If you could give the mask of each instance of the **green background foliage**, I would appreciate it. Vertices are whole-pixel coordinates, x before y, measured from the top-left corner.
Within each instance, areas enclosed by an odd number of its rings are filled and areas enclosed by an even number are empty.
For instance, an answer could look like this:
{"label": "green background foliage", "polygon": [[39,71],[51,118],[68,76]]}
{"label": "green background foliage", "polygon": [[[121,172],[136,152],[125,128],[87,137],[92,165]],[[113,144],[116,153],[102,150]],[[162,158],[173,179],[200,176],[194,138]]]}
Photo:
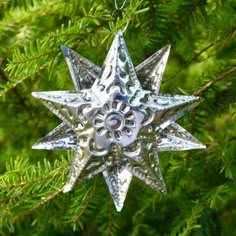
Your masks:
{"label": "green background foliage", "polygon": [[[82,0],[0,0],[0,165],[0,235],[70,235],[204,235],[236,235],[235,221],[236,217],[236,128],[235,124],[236,110],[235,104],[236,84],[235,36],[236,28],[236,0],[127,0],[121,14],[112,14],[115,8],[113,1],[98,0],[94,1]],[[96,64],[101,66],[113,38],[113,31],[125,27],[127,20],[129,25],[124,37],[135,66],[167,44],[171,44],[171,52],[161,88],[161,93],[195,95],[200,95],[204,99],[197,108],[178,122],[207,146],[206,150],[197,150],[177,152],[165,152],[159,154],[162,172],[166,182],[168,194],[164,197],[133,177],[124,207],[121,213],[116,212],[103,177],[99,174],[90,180],[78,184],[72,192],[64,194],[61,191],[68,175],[72,152],[58,151],[32,150],[30,146],[61,122],[38,101],[31,96],[31,91],[69,90],[74,88],[60,46],[62,44],[73,49]]]}

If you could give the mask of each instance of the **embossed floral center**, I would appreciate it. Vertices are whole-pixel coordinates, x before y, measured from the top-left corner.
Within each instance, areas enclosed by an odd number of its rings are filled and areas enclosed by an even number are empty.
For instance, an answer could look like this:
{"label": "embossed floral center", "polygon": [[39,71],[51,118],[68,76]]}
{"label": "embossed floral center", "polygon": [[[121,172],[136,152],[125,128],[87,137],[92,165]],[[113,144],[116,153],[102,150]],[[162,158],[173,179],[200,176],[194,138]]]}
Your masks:
{"label": "embossed floral center", "polygon": [[[96,130],[97,138],[97,144],[103,147],[108,147],[111,143],[115,143],[122,147],[126,146],[132,142],[136,137],[139,130],[141,126],[141,119],[135,119],[141,116],[143,118],[142,112],[134,110],[127,104],[119,100],[115,100],[112,102],[107,102],[101,109],[97,110],[94,121],[94,126]],[[138,124],[137,121],[138,120]]]}
{"label": "embossed floral center", "polygon": [[112,113],[108,115],[105,120],[105,124],[107,129],[111,131],[116,131],[122,129],[124,125],[124,121],[120,114],[116,113]]}

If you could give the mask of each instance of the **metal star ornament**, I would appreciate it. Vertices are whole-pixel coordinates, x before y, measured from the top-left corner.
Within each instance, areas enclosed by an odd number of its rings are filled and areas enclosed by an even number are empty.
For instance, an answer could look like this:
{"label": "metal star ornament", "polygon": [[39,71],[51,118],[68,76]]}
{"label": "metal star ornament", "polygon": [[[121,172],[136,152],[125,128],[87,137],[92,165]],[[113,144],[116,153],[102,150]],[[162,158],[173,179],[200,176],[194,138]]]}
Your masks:
{"label": "metal star ornament", "polygon": [[34,149],[63,150],[74,149],[74,155],[67,183],[64,188],[64,192],[71,191],[78,179],[86,180],[102,172],[117,210],[121,212],[132,177],[135,176],[155,190],[165,195],[166,189],[160,170],[159,161],[157,153],[163,151],[197,149],[206,147],[179,125],[174,122],[199,104],[199,97],[176,95],[159,95],[159,89],[169,54],[170,46],[168,45],[157,52],[139,65],[134,68],[129,54],[121,30],[115,36],[113,43],[101,68],[73,51],[63,46],[61,47],[66,59],[76,91],[34,92],[32,95],[40,100],[49,109],[62,120],[62,123],[34,145]]}

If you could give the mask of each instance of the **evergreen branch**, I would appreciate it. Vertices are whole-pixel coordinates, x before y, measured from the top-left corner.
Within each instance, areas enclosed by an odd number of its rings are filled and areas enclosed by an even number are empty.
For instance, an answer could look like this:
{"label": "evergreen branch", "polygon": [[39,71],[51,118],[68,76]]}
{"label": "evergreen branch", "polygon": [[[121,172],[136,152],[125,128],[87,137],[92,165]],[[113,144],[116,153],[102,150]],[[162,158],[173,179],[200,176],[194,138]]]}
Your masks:
{"label": "evergreen branch", "polygon": [[145,210],[146,210],[153,204],[154,198],[152,197],[151,199],[149,198],[150,199],[146,202],[145,203],[142,207],[142,208],[139,209],[132,218],[133,222],[135,222],[135,228],[134,226],[133,231],[131,235],[131,236],[140,235],[140,232],[139,231],[142,225],[144,220],[143,218],[145,214]]}
{"label": "evergreen branch", "polygon": [[96,181],[95,183],[90,194],[89,195],[87,200],[85,204],[79,214],[77,216],[76,215],[72,221],[74,223],[76,223],[83,214],[87,208],[88,204],[89,206],[90,201],[92,198],[94,194],[96,187]]}
{"label": "evergreen branch", "polygon": [[[49,8],[55,12],[49,14],[62,15],[64,14],[61,11],[61,6],[56,3],[56,1],[51,1],[45,0],[47,1],[41,1],[40,3],[34,2],[34,4],[33,5],[31,1],[20,1],[19,5],[23,4],[22,5],[22,7],[18,6],[19,7],[14,7],[14,4],[11,8],[10,6],[9,9],[8,14],[3,14],[3,18],[0,22],[1,30],[0,34],[3,35],[5,34],[3,33],[16,32],[13,40],[17,40],[17,36],[19,36],[19,32],[22,28],[30,26],[33,26],[39,22],[43,21],[45,17],[49,15],[47,9]],[[37,35],[37,31],[35,29],[34,35]],[[20,44],[18,44],[19,47],[23,46]]]}
{"label": "evergreen branch", "polygon": [[[0,200],[0,203],[5,203],[5,204],[9,202],[9,201],[17,198],[22,195],[24,194],[18,194],[18,196],[11,197],[5,198]],[[5,215],[3,214],[1,215],[0,216],[1,217]]]}
{"label": "evergreen branch", "polygon": [[[26,109],[27,109],[25,102],[20,93],[15,89],[13,89],[13,91],[17,97],[20,102],[21,105]],[[0,69],[0,75],[2,79],[6,82],[8,81],[8,76],[5,72]],[[1,67],[1,62],[0,65]]]}
{"label": "evergreen branch", "polygon": [[109,236],[111,232],[112,226],[112,214],[111,210],[112,204],[112,200],[110,197],[109,204],[109,209],[108,222],[108,226],[106,231],[105,236]]}
{"label": "evergreen branch", "polygon": [[106,21],[102,21],[96,28],[94,28],[86,34],[85,34],[79,39],[75,42],[74,42],[72,46],[75,46],[79,44],[84,40],[86,40],[87,37],[91,34],[95,33],[104,26],[105,22]]}
{"label": "evergreen branch", "polygon": [[[192,7],[187,13],[184,18],[180,21],[181,22],[177,24],[176,27],[177,30],[181,30],[183,27],[185,23],[188,19],[193,13],[194,11],[199,5],[202,1],[203,0],[197,0],[195,4]],[[168,34],[170,35],[166,35],[168,36],[164,38],[161,43],[162,44],[167,41],[169,41],[169,39],[172,35],[173,34]]]}
{"label": "evergreen branch", "polygon": [[193,235],[191,234],[194,229],[201,227],[197,224],[197,220],[201,217],[201,214],[204,208],[204,204],[200,201],[202,200],[197,200],[193,203],[196,205],[192,207],[190,212],[187,212],[183,219],[179,219],[179,221],[177,225],[172,231],[171,236],[180,235],[178,236],[182,236]]}
{"label": "evergreen branch", "polygon": [[[24,204],[25,203],[25,199],[23,199],[23,200],[14,205],[13,207],[9,209],[10,208],[6,208],[0,216],[0,219],[4,219],[2,218],[7,215],[8,213],[9,215],[9,210],[13,210],[18,207]],[[17,198],[17,196],[9,198],[8,199],[11,200],[15,198]],[[5,201],[8,202],[7,200]]]}
{"label": "evergreen branch", "polygon": [[142,224],[142,222],[141,222],[137,224],[135,224],[135,226],[131,235],[132,236],[140,235],[139,234],[139,230]]}
{"label": "evergreen branch", "polygon": [[57,174],[41,178],[27,182],[22,183],[18,184],[13,184],[8,186],[4,186],[0,188],[5,189],[10,188],[10,189],[18,187],[24,187],[26,185],[35,183],[44,181],[50,179],[51,179],[57,176],[61,176],[63,174],[61,173],[59,174]]}
{"label": "evergreen branch", "polygon": [[199,53],[196,54],[189,60],[183,65],[172,75],[168,78],[161,83],[164,83],[172,79],[177,75],[190,64],[198,57],[204,52],[206,51],[214,45],[214,43],[212,43],[210,44],[206,47],[202,49]]}
{"label": "evergreen branch", "polygon": [[[4,91],[0,93],[0,97],[1,97],[10,91],[23,82],[31,78],[32,75],[28,75],[30,76],[27,76],[18,81],[10,86],[10,87],[3,90]],[[34,75],[43,70],[51,63],[47,62],[49,63],[46,63],[40,67],[40,68],[35,71]]]}
{"label": "evergreen branch", "polygon": [[195,10],[199,5],[202,1],[203,0],[197,0],[190,10],[189,11],[181,21],[178,25],[177,28],[177,29],[181,29],[184,24],[187,20],[193,13]]}
{"label": "evergreen branch", "polygon": [[236,72],[236,67],[234,67],[229,70],[225,72],[224,73],[213,80],[204,85],[204,86],[192,94],[195,96],[201,95],[201,94],[207,90],[217,82],[222,80],[231,74],[235,72]]}
{"label": "evergreen branch", "polygon": [[64,186],[52,194],[50,195],[45,199],[34,206],[30,209],[21,214],[14,217],[13,220],[14,221],[20,219],[25,216],[30,214],[32,212],[40,207],[46,203],[51,200],[56,196],[63,191],[64,187]]}
{"label": "evergreen branch", "polygon": [[[63,165],[61,162],[55,161],[53,168],[49,162],[44,161],[44,168],[42,168],[39,162],[38,166],[32,165],[27,165],[28,161],[26,159],[25,161],[16,159],[14,161],[12,160],[7,166],[7,170],[6,174],[2,176],[1,181],[2,190],[1,192],[1,196],[8,196],[1,201],[1,207],[3,211],[0,217],[3,220],[8,215],[12,212],[20,210],[20,214],[16,216],[16,212],[12,217],[13,221],[17,220],[26,215],[30,214],[30,213],[44,204],[54,197],[58,193],[51,193],[46,191],[48,184],[53,182],[55,183],[51,184],[57,188],[61,188],[61,180],[64,176],[65,173],[63,171],[67,168],[63,167],[68,164],[63,161]],[[42,201],[38,203],[39,199],[35,200],[35,196],[31,196],[40,188],[44,188],[45,189],[42,193],[45,199]],[[11,173],[15,174],[16,172],[19,176],[19,178],[10,177]],[[22,211],[21,207],[23,204],[27,211]],[[20,182],[24,181],[23,183],[15,184],[15,182]],[[6,186],[5,185],[13,182],[13,184]],[[37,178],[39,174],[43,178]]]}
{"label": "evergreen branch", "polygon": [[199,63],[200,63],[207,60],[212,57],[214,56],[222,50],[227,44],[231,38],[234,33],[236,29],[236,26],[235,26],[232,28],[231,29],[228,35],[221,46],[213,53],[206,58],[202,60],[199,61]]}
{"label": "evergreen branch", "polygon": [[151,24],[150,29],[153,30],[154,30],[155,20],[155,15],[154,4],[153,0],[149,0],[150,9],[151,15]]}
{"label": "evergreen branch", "polygon": [[53,51],[52,51],[39,55],[35,57],[20,61],[15,61],[11,64],[17,65],[22,64],[36,60],[42,57],[43,57],[54,54],[60,52],[60,50],[55,50]]}

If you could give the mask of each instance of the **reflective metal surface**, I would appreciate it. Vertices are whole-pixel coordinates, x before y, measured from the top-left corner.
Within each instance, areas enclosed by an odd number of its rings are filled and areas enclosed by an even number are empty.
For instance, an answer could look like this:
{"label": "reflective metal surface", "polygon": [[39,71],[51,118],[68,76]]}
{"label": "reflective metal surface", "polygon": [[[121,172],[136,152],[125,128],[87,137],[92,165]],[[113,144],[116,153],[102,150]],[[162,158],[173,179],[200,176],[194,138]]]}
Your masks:
{"label": "reflective metal surface", "polygon": [[70,191],[78,180],[88,179],[101,172],[102,172],[114,202],[117,210],[121,212],[133,174],[152,188],[164,194],[167,192],[161,173],[157,152],[163,151],[197,149],[206,147],[179,125],[174,122],[199,104],[199,97],[176,95],[159,95],[159,89],[169,54],[170,46],[164,47],[135,68],[133,65],[123,37],[122,32],[117,32],[113,42],[101,69],[75,52],[63,46],[62,47],[76,91],[36,92],[32,95],[41,100],[45,106],[61,119],[62,123],[34,145],[34,149],[54,149],[65,150],[70,149],[74,150],[74,157],[67,182],[64,188],[64,192]]}

